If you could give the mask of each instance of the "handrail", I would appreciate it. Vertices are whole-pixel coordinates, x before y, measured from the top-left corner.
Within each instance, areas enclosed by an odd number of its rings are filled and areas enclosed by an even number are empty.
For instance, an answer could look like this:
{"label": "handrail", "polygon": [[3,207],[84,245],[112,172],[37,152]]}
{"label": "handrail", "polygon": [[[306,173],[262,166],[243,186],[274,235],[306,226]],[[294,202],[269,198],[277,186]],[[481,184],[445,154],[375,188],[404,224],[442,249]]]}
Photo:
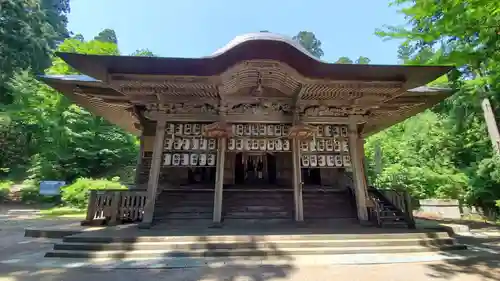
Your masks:
{"label": "handrail", "polygon": [[86,219],[81,224],[91,224],[97,221],[103,221],[107,224],[112,225],[119,223],[130,222],[137,222],[142,221],[147,195],[147,191],[139,190],[91,190],[88,203]]}
{"label": "handrail", "polygon": [[380,212],[382,212],[380,205],[382,202],[389,205],[397,211],[398,215],[403,216],[408,224],[410,228],[414,228],[415,224],[411,202],[411,199],[408,191],[404,190],[388,189],[379,189],[372,186],[369,189],[369,191],[372,195],[372,197],[379,197],[375,199],[376,210],[379,223],[380,221]]}

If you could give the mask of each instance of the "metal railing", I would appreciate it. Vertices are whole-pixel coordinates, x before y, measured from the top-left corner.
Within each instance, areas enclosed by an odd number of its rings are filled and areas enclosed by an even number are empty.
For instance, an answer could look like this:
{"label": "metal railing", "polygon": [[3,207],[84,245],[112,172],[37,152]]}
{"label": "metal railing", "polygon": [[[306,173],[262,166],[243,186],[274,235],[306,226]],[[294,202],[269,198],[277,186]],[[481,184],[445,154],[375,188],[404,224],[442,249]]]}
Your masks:
{"label": "metal railing", "polygon": [[100,221],[106,224],[111,225],[128,222],[138,222],[142,221],[147,198],[147,191],[141,190],[92,190],[90,193],[89,202],[88,202],[86,219],[82,224],[91,224],[96,221]]}

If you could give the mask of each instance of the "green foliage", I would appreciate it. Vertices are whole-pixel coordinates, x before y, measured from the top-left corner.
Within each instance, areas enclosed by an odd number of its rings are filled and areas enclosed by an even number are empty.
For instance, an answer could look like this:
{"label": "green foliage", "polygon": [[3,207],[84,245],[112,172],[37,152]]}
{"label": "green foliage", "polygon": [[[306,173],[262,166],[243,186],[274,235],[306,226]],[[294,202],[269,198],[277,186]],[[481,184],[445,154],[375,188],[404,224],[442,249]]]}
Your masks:
{"label": "green foliage", "polygon": [[84,209],[87,205],[90,190],[114,190],[127,189],[127,187],[121,185],[117,179],[110,180],[102,179],[97,179],[97,180],[85,178],[79,178],[72,184],[62,189],[62,201],[67,206]]}
{"label": "green foliage", "polygon": [[115,31],[112,29],[104,29],[104,30],[100,32],[97,36],[94,37],[94,40],[98,41],[111,43],[116,44],[118,43],[117,37]]}
{"label": "green foliage", "polygon": [[300,31],[297,35],[293,37],[293,40],[295,40],[299,42],[306,50],[310,52],[310,54],[316,57],[317,58],[321,58],[324,54],[323,50],[321,48],[321,40],[317,39],[314,33],[307,31]]}
{"label": "green foliage", "polygon": [[67,36],[66,23],[66,13],[69,12],[69,0],[63,0],[59,1],[51,0],[2,0],[0,3],[0,53],[2,58],[0,61],[0,105],[11,103],[13,96],[7,89],[6,85],[13,76],[19,71],[28,70],[38,73],[50,65],[50,57],[52,50],[60,40]]}
{"label": "green foliage", "polygon": [[134,56],[138,56],[151,57],[157,57],[151,50],[147,49],[140,49],[136,51],[130,55]]}
{"label": "green foliage", "polygon": [[368,142],[373,147],[377,138],[383,147],[384,169],[380,176],[372,175],[372,181],[387,185],[399,172],[412,193],[419,197],[442,196],[462,199],[469,203],[491,210],[495,209],[495,202],[499,200],[500,166],[498,158],[493,153],[480,104],[483,98],[489,98],[496,117],[500,116],[500,71],[500,42],[499,37],[500,1],[478,0],[417,1],[409,0],[397,0],[392,3],[398,5],[408,21],[405,27],[390,26],[377,30],[377,34],[386,39],[404,39],[398,51],[398,57],[403,64],[451,64],[458,66],[456,70],[432,83],[433,86],[451,86],[455,91],[454,95],[431,111],[422,114],[370,138]]}
{"label": "green foliage", "polygon": [[[98,177],[105,176],[121,168],[135,164],[138,149],[136,138],[117,127],[81,108],[53,89],[38,81],[30,74],[25,71],[15,76],[9,84],[9,88],[14,97],[13,102],[5,108],[12,120],[8,126],[0,127],[0,133],[5,137],[0,140],[0,150],[7,152],[0,155],[0,168],[4,168],[4,177],[22,173],[29,178],[38,179],[55,179],[70,182],[79,177]],[[93,40],[88,42],[84,42],[74,39],[67,39],[58,47],[59,51],[89,54],[119,54],[116,44]],[[59,58],[54,58],[52,65],[46,72],[50,74],[74,74],[78,73]]]}
{"label": "green foliage", "polygon": [[1,181],[0,179],[0,202],[5,201],[9,195],[11,186],[14,183],[11,181]]}

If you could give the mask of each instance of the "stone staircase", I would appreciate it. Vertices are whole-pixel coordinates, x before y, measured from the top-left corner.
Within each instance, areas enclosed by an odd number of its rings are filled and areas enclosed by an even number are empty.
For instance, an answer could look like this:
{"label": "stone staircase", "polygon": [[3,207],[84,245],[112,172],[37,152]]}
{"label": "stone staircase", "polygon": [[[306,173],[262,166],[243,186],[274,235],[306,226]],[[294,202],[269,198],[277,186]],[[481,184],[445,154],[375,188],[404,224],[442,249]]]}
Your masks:
{"label": "stone staircase", "polygon": [[[408,208],[407,204],[408,204],[401,194],[396,191],[389,190],[396,196],[392,201],[385,195],[383,191],[372,187],[367,190],[369,195],[377,206],[377,208],[371,210],[373,215],[376,221],[377,216],[379,221],[377,223],[379,227],[407,227],[411,229],[415,229],[415,222],[412,216],[408,215],[402,208]],[[395,205],[394,200],[398,201],[400,206],[399,207]]]}
{"label": "stone staircase", "polygon": [[314,190],[303,190],[303,200],[304,218],[305,220],[314,219],[357,219],[355,200],[349,189],[347,188],[340,190],[322,190],[318,189]]}
{"label": "stone staircase", "polygon": [[224,192],[223,203],[223,216],[224,220],[238,219],[261,220],[293,220],[293,191],[275,190],[268,190],[262,189],[260,190],[236,190]]}
{"label": "stone staircase", "polygon": [[162,236],[119,236],[99,236],[99,234],[89,233],[64,237],[61,243],[56,243],[52,251],[46,253],[46,257],[92,259],[96,258],[117,259],[152,259],[171,258],[190,259],[218,257],[270,257],[287,259],[292,256],[317,255],[348,255],[371,254],[416,253],[439,252],[465,249],[466,247],[458,244],[444,232],[414,232],[410,233],[361,233],[339,234],[242,235]]}
{"label": "stone staircase", "polygon": [[172,191],[164,191],[159,194],[155,203],[155,208],[153,222],[156,223],[171,220],[195,220],[199,219],[206,220],[212,220],[213,214],[213,208],[214,194],[213,190],[199,190],[195,191],[191,190],[180,190]]}

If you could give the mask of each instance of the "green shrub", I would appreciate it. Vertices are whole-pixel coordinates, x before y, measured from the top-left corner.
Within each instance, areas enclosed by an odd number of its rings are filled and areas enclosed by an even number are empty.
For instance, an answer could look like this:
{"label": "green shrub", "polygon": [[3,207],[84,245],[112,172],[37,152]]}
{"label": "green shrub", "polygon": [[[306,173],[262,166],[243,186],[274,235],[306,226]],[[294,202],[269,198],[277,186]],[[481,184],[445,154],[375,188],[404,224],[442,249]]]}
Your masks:
{"label": "green shrub", "polygon": [[10,192],[10,188],[13,183],[12,181],[0,181],[0,202],[3,201],[5,201],[7,199]]}
{"label": "green shrub", "polygon": [[125,186],[121,185],[118,178],[114,178],[111,180],[101,179],[97,179],[79,178],[72,184],[63,188],[62,191],[62,201],[64,205],[77,208],[86,208],[89,196],[89,190],[104,190],[123,189],[127,189]]}
{"label": "green shrub", "polygon": [[31,204],[41,202],[43,197],[40,193],[39,191],[39,187],[34,185],[28,185],[30,186],[23,187],[20,191],[20,197],[22,202],[27,204]]}

